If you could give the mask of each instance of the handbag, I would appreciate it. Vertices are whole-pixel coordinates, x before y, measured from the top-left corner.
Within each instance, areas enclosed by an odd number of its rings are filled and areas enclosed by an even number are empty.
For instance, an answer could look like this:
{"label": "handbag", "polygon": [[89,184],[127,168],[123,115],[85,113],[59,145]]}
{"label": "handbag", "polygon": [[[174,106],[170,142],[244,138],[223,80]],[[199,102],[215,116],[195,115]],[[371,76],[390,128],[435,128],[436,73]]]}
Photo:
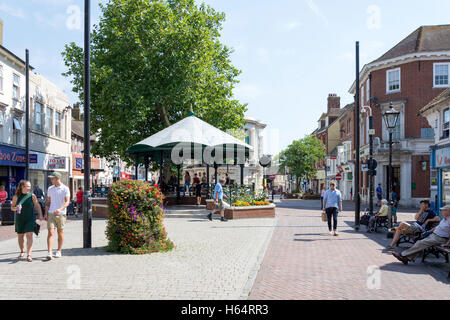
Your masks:
{"label": "handbag", "polygon": [[328,220],[327,214],[324,212],[322,212],[322,220],[323,222],[327,222]]}
{"label": "handbag", "polygon": [[35,232],[36,236],[38,236],[40,231],[40,225],[37,223],[35,223],[34,230],[34,234]]}
{"label": "handbag", "polygon": [[363,225],[368,226],[369,224],[370,219],[370,215],[366,214],[367,215],[363,215],[360,220],[360,224]]}

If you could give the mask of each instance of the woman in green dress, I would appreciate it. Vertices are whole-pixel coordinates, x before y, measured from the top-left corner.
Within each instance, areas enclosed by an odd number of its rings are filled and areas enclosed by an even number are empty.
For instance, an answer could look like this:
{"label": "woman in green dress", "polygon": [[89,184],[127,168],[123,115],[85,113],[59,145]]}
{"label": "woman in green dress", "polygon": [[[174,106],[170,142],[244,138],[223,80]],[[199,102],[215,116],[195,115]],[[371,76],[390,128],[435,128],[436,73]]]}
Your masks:
{"label": "woman in green dress", "polygon": [[16,212],[15,219],[15,230],[18,235],[19,246],[21,251],[18,257],[20,260],[24,254],[24,237],[26,234],[27,242],[27,261],[32,263],[31,252],[32,254],[33,236],[34,228],[36,223],[34,215],[34,208],[35,206],[39,214],[39,220],[43,220],[42,211],[36,196],[31,193],[31,183],[25,180],[21,180],[17,188],[17,190],[12,200],[11,210]]}

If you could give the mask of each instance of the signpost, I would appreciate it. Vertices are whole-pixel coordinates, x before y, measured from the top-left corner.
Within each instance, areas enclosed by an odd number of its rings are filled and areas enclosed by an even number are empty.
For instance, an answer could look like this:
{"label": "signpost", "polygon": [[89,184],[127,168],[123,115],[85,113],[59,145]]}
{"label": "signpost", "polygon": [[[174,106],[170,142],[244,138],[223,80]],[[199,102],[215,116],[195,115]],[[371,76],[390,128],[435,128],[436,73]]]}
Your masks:
{"label": "signpost", "polygon": [[342,180],[342,176],[340,173],[336,175],[335,178],[336,181],[341,181]]}

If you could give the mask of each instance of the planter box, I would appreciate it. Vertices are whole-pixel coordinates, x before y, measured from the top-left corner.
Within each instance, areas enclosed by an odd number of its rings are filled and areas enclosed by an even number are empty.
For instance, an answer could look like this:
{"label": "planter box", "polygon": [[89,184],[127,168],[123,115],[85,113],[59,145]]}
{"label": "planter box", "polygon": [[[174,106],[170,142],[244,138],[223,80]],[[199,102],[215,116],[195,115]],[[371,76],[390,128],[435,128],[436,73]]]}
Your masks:
{"label": "planter box", "polygon": [[275,218],[275,204],[261,206],[239,207],[226,207],[224,212],[225,218],[230,220],[237,219],[265,218]]}
{"label": "planter box", "polygon": [[108,211],[107,200],[106,198],[96,198],[92,200],[92,217],[95,218],[103,218],[107,219],[109,215]]}
{"label": "planter box", "polygon": [[[197,198],[193,196],[189,197],[182,197],[181,195],[179,205],[196,205],[197,203]],[[177,205],[177,198],[175,197],[165,197],[164,201],[164,205],[167,206],[172,206]],[[205,198],[203,197],[202,196],[201,205],[206,205]]]}

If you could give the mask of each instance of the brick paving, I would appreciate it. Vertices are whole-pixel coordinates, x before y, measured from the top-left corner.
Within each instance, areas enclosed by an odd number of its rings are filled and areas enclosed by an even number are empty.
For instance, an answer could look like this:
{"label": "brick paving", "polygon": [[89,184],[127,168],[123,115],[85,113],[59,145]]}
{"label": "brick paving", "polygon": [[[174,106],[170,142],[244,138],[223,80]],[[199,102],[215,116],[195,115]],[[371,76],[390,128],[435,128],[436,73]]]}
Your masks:
{"label": "brick paving", "polygon": [[[274,231],[250,295],[249,300],[269,299],[294,300],[312,299],[316,300],[339,299],[375,299],[379,300],[402,299],[450,299],[450,282],[447,278],[449,266],[442,257],[439,261],[430,257],[424,265],[420,260],[405,266],[383,249],[390,241],[385,234],[367,234],[363,232],[355,232],[352,227],[355,214],[349,210],[339,214],[338,237],[329,236],[327,223],[321,221],[321,213],[313,201],[308,203],[309,208],[304,208],[305,203],[298,200],[283,202],[277,210],[277,226]],[[399,214],[399,220],[411,220],[411,214]],[[372,265],[380,269],[369,269]]]}
{"label": "brick paving", "polygon": [[177,247],[171,252],[139,256],[123,255],[108,253],[101,248],[107,244],[104,233],[106,224],[105,220],[93,220],[93,249],[82,249],[82,221],[73,221],[66,226],[65,241],[62,258],[46,262],[46,230],[35,240],[33,257],[34,261],[30,263],[24,260],[17,261],[18,249],[16,239],[0,241],[0,299],[199,299],[242,299],[247,298],[255,278],[257,270],[276,223],[276,219],[235,220],[224,223],[217,220],[210,222],[203,215],[196,218],[171,218],[164,221],[169,237]]}

